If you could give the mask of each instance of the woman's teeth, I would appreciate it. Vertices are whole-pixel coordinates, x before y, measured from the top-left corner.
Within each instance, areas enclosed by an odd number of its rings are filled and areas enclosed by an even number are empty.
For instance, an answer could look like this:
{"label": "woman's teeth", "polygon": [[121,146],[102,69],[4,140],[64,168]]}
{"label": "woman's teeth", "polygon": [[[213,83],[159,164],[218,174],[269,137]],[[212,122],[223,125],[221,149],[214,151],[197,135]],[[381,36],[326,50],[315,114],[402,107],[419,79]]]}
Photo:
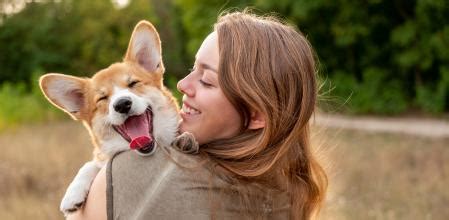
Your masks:
{"label": "woman's teeth", "polygon": [[201,113],[197,110],[193,108],[189,107],[185,105],[183,105],[182,108],[183,112],[187,114],[193,115],[195,114],[199,114]]}

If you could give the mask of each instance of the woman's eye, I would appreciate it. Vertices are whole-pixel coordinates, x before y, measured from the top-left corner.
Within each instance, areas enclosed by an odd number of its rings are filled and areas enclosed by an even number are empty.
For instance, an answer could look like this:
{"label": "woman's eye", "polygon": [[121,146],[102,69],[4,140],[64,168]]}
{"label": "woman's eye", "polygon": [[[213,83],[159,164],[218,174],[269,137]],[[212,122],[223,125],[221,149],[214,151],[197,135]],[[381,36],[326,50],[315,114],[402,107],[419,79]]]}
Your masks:
{"label": "woman's eye", "polygon": [[199,81],[203,86],[208,87],[212,87],[213,85],[204,81],[201,79]]}
{"label": "woman's eye", "polygon": [[107,100],[108,97],[107,96],[104,96],[100,97],[98,100],[97,98],[97,103],[101,101]]}
{"label": "woman's eye", "polygon": [[136,84],[140,82],[141,81],[133,81],[129,83],[128,86],[129,88],[133,88]]}

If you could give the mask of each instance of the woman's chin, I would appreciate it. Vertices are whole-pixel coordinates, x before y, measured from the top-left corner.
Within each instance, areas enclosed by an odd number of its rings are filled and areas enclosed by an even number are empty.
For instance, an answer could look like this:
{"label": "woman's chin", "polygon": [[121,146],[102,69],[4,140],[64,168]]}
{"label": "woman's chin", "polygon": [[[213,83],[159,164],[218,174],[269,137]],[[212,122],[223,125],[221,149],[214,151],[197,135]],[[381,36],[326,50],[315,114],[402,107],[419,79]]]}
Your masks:
{"label": "woman's chin", "polygon": [[190,125],[191,124],[184,121],[182,119],[179,125],[179,129],[180,133],[188,132],[194,134],[196,133],[194,127]]}

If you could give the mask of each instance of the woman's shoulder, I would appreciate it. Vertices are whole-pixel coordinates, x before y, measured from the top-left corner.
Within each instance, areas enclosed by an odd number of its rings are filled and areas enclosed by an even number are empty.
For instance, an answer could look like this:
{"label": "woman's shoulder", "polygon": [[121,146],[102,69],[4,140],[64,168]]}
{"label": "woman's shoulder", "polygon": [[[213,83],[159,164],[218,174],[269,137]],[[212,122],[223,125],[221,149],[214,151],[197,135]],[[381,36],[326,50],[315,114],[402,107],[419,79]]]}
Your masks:
{"label": "woman's shoulder", "polygon": [[159,218],[170,219],[170,216],[175,217],[181,213],[185,216],[196,219],[208,219],[209,213],[208,214],[207,188],[210,176],[210,172],[203,164],[203,159],[196,155],[185,154],[172,148],[160,148],[152,155],[144,157],[132,151],[123,152],[113,157],[108,164],[107,173],[107,204],[108,218],[119,216],[124,219],[134,219]]}
{"label": "woman's shoulder", "polygon": [[283,216],[279,219],[284,219],[288,212],[288,200],[284,195],[281,203],[275,201],[280,195],[269,193],[274,196],[266,201],[261,201],[255,205],[262,207],[243,207],[241,201],[242,197],[239,191],[240,186],[229,180],[212,169],[213,163],[198,155],[186,154],[172,148],[160,148],[152,155],[143,157],[132,151],[123,152],[112,158],[107,169],[107,204],[108,217],[114,216],[120,216],[124,219],[138,219],[153,218],[174,219],[181,216],[186,219],[210,219],[213,214],[227,219],[240,219],[242,214],[247,209],[264,213],[268,216]]}
{"label": "woman's shoulder", "polygon": [[158,147],[153,154],[147,156],[143,156],[133,151],[125,151],[115,155],[109,162],[107,171],[115,181],[131,181],[136,178],[142,181],[154,182],[159,179],[164,179],[164,181],[171,180],[170,178],[181,178],[190,177],[195,174],[195,180],[206,178],[211,175],[210,171],[205,167],[206,160],[197,155],[184,153],[179,151],[172,147]]}

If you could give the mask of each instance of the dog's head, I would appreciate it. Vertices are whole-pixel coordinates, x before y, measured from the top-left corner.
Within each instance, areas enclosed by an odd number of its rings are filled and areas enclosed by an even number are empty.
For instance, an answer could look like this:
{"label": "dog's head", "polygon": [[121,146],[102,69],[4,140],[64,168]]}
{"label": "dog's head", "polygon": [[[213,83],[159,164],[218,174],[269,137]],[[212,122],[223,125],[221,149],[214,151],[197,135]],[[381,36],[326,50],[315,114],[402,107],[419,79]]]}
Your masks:
{"label": "dog's head", "polygon": [[113,64],[107,68],[99,71],[91,78],[83,78],[60,74],[51,73],[40,77],[40,86],[45,96],[50,102],[70,115],[75,119],[83,121],[89,129],[95,145],[101,148],[103,152],[108,153],[126,149],[129,144],[131,148],[140,148],[147,149],[157,142],[168,144],[173,140],[176,134],[178,119],[178,107],[172,96],[162,84],[164,68],[161,56],[161,45],[158,33],[150,22],[141,21],[136,26],[131,37],[127,51],[123,62]]}

